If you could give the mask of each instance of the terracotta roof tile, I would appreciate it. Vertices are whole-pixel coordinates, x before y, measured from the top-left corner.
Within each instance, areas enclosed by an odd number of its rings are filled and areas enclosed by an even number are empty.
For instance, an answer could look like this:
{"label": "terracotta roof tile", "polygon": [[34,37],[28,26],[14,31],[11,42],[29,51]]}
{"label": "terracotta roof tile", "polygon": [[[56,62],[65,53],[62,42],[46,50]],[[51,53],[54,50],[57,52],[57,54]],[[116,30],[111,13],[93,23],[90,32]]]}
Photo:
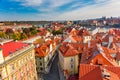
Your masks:
{"label": "terracotta roof tile", "polygon": [[120,53],[119,51],[116,55],[116,60],[120,60]]}
{"label": "terracotta roof tile", "polygon": [[62,53],[64,56],[73,56],[79,54],[83,52],[83,50],[87,49],[87,44],[79,43],[71,43],[65,42],[61,44],[63,45],[59,47],[59,49]]}
{"label": "terracotta roof tile", "polygon": [[89,80],[87,79],[94,80],[108,80],[108,79],[103,77],[103,75],[105,75],[109,73],[110,77],[110,80],[120,80],[120,72],[118,72],[120,69],[120,67],[108,66],[100,66],[94,65],[84,64],[80,64],[79,75],[79,80]]}
{"label": "terracotta roof tile", "polygon": [[4,43],[3,45],[0,45],[1,50],[2,48],[3,56],[6,57],[10,55],[10,53],[13,53],[17,51],[15,50],[20,50],[24,47],[28,46],[28,44],[19,42],[15,42],[11,41],[13,42]]}
{"label": "terracotta roof tile", "polygon": [[48,53],[47,54],[46,49],[48,49],[47,45],[45,43],[40,46],[41,47],[35,48],[36,54],[36,56],[43,57],[45,57]]}
{"label": "terracotta roof tile", "polygon": [[[102,48],[102,50],[100,50],[97,48],[97,46],[94,46],[94,47],[89,49],[88,51],[82,54],[82,59],[81,59],[81,63],[89,63],[89,64],[92,63],[92,64],[96,64],[97,66],[98,64],[102,64],[102,65],[111,65],[111,66],[118,66],[117,63],[115,62],[115,59],[111,56],[110,51],[109,51],[110,49],[107,49],[107,48],[101,47]],[[102,51],[103,50],[103,51]]]}

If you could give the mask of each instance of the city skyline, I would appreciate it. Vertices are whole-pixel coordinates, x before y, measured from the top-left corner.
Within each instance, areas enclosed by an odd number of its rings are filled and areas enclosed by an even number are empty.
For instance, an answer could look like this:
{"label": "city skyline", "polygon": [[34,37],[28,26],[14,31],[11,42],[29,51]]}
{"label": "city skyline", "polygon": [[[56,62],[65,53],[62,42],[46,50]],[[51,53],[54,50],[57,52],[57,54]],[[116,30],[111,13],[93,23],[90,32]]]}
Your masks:
{"label": "city skyline", "polygon": [[36,20],[34,21],[41,20],[79,20],[86,19],[95,18],[103,16],[111,17],[111,16],[115,17],[119,17],[119,15],[120,7],[119,9],[120,1],[118,0],[79,0],[58,0],[60,1],[52,0],[31,0],[0,0],[0,21],[8,21],[31,20]]}

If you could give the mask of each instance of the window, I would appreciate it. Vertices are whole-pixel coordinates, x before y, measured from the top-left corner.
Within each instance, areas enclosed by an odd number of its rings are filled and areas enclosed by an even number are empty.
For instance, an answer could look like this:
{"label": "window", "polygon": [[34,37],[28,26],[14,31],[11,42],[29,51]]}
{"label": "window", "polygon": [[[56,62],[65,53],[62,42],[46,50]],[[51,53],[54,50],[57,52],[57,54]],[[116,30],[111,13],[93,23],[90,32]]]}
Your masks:
{"label": "window", "polygon": [[0,80],[2,80],[2,76],[0,71]]}
{"label": "window", "polygon": [[17,80],[17,77],[15,76],[13,76],[13,80]]}
{"label": "window", "polygon": [[73,66],[75,65],[71,64],[71,68],[73,68]]}
{"label": "window", "polygon": [[[7,75],[5,67],[3,68],[2,69],[1,73],[2,77],[2,78],[7,76]],[[11,68],[11,64],[10,67],[11,72],[12,72]]]}
{"label": "window", "polygon": [[71,62],[73,62],[73,58],[71,58]]}
{"label": "window", "polygon": [[49,58],[48,56],[48,60],[49,62]]}
{"label": "window", "polygon": [[115,50],[115,48],[112,49]]}
{"label": "window", "polygon": [[15,70],[15,67],[13,63],[11,66],[11,70]]}
{"label": "window", "polygon": [[21,61],[23,60],[19,60],[19,66],[21,66],[23,62]]}
{"label": "window", "polygon": [[37,80],[35,76],[34,79],[35,80]]}
{"label": "window", "polygon": [[23,70],[20,71],[22,77],[24,74]]}
{"label": "window", "polygon": [[44,68],[40,68],[41,72],[43,69]]}
{"label": "window", "polygon": [[27,71],[29,71],[29,68],[28,63],[26,67]]}
{"label": "window", "polygon": [[28,61],[27,55],[25,58],[25,61]]}
{"label": "window", "polygon": [[42,66],[42,62],[40,62],[40,66]]}
{"label": "window", "polygon": [[43,58],[38,58],[41,60]]}
{"label": "window", "polygon": [[28,80],[31,80],[31,77],[29,73],[28,76]]}
{"label": "window", "polygon": [[31,52],[30,55],[31,59],[33,56],[33,54]]}

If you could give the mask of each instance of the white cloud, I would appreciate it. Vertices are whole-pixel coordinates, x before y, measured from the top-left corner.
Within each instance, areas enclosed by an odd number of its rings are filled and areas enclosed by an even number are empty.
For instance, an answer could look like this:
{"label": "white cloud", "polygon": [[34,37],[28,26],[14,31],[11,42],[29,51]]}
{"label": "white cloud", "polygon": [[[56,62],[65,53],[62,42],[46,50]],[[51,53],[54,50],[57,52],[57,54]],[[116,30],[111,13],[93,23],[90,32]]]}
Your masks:
{"label": "white cloud", "polygon": [[93,0],[97,3],[99,3],[108,1],[110,0]]}
{"label": "white cloud", "polygon": [[47,3],[49,8],[54,8],[62,6],[75,0],[10,0],[12,1],[21,2],[21,5],[26,6],[32,6],[30,7],[39,6],[42,4],[43,6],[46,2]]}
{"label": "white cloud", "polygon": [[62,6],[75,0],[50,0],[51,6],[52,7],[57,7]]}
{"label": "white cloud", "polygon": [[10,1],[20,2],[20,5],[27,7],[31,7],[37,9],[35,10],[46,12],[53,11],[57,8],[64,5],[69,3],[75,0],[56,0],[58,1],[54,0],[12,0]]}
{"label": "white cloud", "polygon": [[120,5],[120,0],[109,0],[108,2],[97,4],[91,5],[85,6],[87,7],[79,8],[79,9],[67,12],[64,12],[64,14],[60,14],[59,16],[54,19],[58,20],[71,20],[80,19],[78,20],[82,19],[95,18],[103,16],[119,16],[120,14],[119,15],[120,11],[120,7],[119,9]]}
{"label": "white cloud", "polygon": [[[39,11],[45,12],[43,13],[38,13],[36,19],[39,20],[39,19],[42,20],[40,19],[45,20],[74,20],[78,19],[78,20],[91,18],[95,18],[103,16],[119,16],[120,14],[119,15],[120,11],[120,0],[94,0],[96,4],[91,5],[88,3],[84,3],[84,6],[82,8],[78,6],[83,4],[81,4],[79,0],[79,3],[74,3],[76,4],[70,5],[72,6],[68,8],[70,8],[79,7],[75,9],[70,11],[65,11],[61,13],[58,10],[58,13],[55,9],[66,4],[76,1],[74,0],[13,0],[19,2],[24,6],[27,6],[34,7]],[[45,4],[48,3],[48,5],[46,6],[43,5]],[[41,5],[43,6],[40,6]]]}
{"label": "white cloud", "polygon": [[26,6],[40,6],[38,5],[42,4],[43,1],[41,0],[13,0],[11,1],[21,2],[21,5]]}

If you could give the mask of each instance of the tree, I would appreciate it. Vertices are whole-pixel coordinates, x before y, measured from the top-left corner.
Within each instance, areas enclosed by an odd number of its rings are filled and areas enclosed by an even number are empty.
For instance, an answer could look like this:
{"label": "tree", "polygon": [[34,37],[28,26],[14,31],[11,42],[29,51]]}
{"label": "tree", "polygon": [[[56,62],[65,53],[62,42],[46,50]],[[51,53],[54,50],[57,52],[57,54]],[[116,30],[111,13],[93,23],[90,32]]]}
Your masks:
{"label": "tree", "polygon": [[5,33],[8,35],[11,34],[15,33],[14,32],[12,29],[8,28]]}
{"label": "tree", "polygon": [[33,25],[30,29],[30,31],[35,30],[36,30],[36,27],[34,26]]}
{"label": "tree", "polygon": [[12,34],[12,39],[16,40],[20,40],[21,38],[21,34],[19,33],[16,33]]}
{"label": "tree", "polygon": [[29,38],[28,37],[25,33],[21,33],[21,38],[20,36],[21,41],[23,39]]}
{"label": "tree", "polygon": [[32,35],[36,35],[37,34],[37,30],[32,30],[31,33]]}
{"label": "tree", "polygon": [[14,32],[12,29],[8,28],[5,33],[8,35],[8,38],[11,38],[11,36]]}
{"label": "tree", "polygon": [[62,29],[60,30],[56,30],[58,31],[54,30],[52,32],[53,35],[63,34],[63,30]]}
{"label": "tree", "polygon": [[31,35],[30,30],[29,28],[23,28],[23,33],[24,33],[29,37]]}
{"label": "tree", "polygon": [[37,33],[36,27],[34,26],[33,25],[30,29],[31,35],[36,35]]}
{"label": "tree", "polygon": [[7,35],[3,32],[0,32],[0,38],[6,38]]}

